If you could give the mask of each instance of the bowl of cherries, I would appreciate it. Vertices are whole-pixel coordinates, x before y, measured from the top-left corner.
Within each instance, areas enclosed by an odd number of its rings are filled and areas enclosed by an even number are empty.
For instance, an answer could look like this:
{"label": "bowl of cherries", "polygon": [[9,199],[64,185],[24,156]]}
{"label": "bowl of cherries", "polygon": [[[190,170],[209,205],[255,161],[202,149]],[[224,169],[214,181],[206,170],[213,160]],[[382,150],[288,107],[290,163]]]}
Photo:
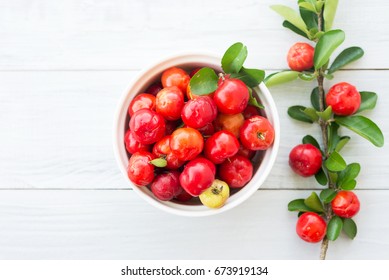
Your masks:
{"label": "bowl of cherries", "polygon": [[214,55],[203,53],[194,53],[177,55],[163,60],[142,71],[130,84],[120,100],[114,123],[114,150],[119,167],[133,190],[152,205],[171,213],[188,216],[205,216],[220,213],[239,205],[253,194],[262,184],[268,176],[275,161],[279,144],[279,119],[276,107],[270,93],[262,81],[265,73],[261,70],[244,68],[243,63],[247,54],[247,48],[240,43],[236,43],[227,50],[222,59]]}

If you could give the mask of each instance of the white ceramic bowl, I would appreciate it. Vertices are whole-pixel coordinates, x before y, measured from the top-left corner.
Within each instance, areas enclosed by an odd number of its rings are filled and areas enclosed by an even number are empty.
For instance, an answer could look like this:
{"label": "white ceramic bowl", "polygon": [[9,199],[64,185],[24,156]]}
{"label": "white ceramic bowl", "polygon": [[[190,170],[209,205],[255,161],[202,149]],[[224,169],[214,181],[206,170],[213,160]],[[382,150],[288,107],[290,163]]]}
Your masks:
{"label": "white ceramic bowl", "polygon": [[138,195],[152,205],[160,209],[174,214],[186,216],[205,216],[212,215],[226,211],[235,207],[243,202],[256,192],[268,176],[275,161],[279,146],[280,134],[279,116],[273,99],[267,87],[262,83],[255,90],[257,96],[265,107],[261,114],[267,117],[274,127],[275,131],[275,138],[272,147],[254,158],[261,163],[254,165],[254,175],[249,183],[237,192],[232,194],[223,207],[218,209],[210,209],[200,204],[190,205],[167,201],[161,201],[157,199],[147,187],[137,187],[127,178],[127,166],[129,158],[124,145],[124,136],[129,120],[127,113],[128,107],[132,99],[139,93],[143,92],[150,85],[158,80],[164,70],[174,66],[190,69],[207,66],[220,71],[221,69],[220,64],[221,58],[212,54],[200,53],[186,53],[167,58],[156,63],[138,74],[129,85],[125,91],[119,103],[115,116],[113,133],[114,149],[115,156],[121,171],[129,184]]}

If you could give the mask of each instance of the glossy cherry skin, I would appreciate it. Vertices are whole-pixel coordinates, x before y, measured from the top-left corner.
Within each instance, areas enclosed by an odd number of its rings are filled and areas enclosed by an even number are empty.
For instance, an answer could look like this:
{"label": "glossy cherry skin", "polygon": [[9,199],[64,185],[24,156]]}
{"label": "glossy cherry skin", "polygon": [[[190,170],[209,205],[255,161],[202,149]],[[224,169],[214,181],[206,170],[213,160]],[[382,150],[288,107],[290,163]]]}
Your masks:
{"label": "glossy cherry skin", "polygon": [[359,212],[360,208],[360,203],[358,197],[353,192],[349,191],[339,191],[335,197],[332,201],[331,204],[333,212],[340,217],[345,218],[351,218],[353,217]]}
{"label": "glossy cherry skin", "polygon": [[327,105],[332,107],[332,110],[336,115],[347,116],[351,115],[357,112],[360,106],[361,102],[361,96],[357,89],[352,85],[345,82],[341,82],[331,87],[326,96],[326,101]]}
{"label": "glossy cherry skin", "polygon": [[216,133],[206,140],[204,148],[204,155],[215,164],[220,164],[228,158],[232,157],[238,152],[240,144],[236,137],[229,131],[222,130]]}
{"label": "glossy cherry skin", "polygon": [[210,187],[215,178],[215,174],[209,165],[211,164],[208,159],[202,158],[196,158],[196,159],[189,161],[185,166],[180,176],[180,183],[184,190],[191,195],[196,197],[200,195],[203,191]]}
{"label": "glossy cherry skin", "polygon": [[313,59],[314,57],[314,48],[310,45],[306,43],[295,43],[290,49],[287,55],[287,61],[290,68],[291,69],[295,71],[302,71],[307,70],[313,67],[314,63]]}
{"label": "glossy cherry skin", "polygon": [[179,195],[182,191],[183,190],[180,184],[179,179],[180,173],[177,171],[171,171],[157,175],[151,185],[151,190],[155,196],[159,199],[163,201],[168,201]]}
{"label": "glossy cherry skin", "polygon": [[174,198],[178,201],[183,202],[187,202],[193,198],[193,196],[188,193],[183,189],[182,188],[182,192]]}
{"label": "glossy cherry skin", "polygon": [[257,115],[246,120],[240,129],[240,140],[243,146],[248,149],[253,150],[265,150],[269,148],[274,142],[275,132],[273,127],[269,121],[265,118],[261,116]]}
{"label": "glossy cherry skin", "polygon": [[131,117],[137,111],[141,109],[146,108],[153,110],[155,109],[155,100],[156,102],[155,96],[146,93],[142,93],[138,95],[131,101],[131,102],[128,109],[128,113]]}
{"label": "glossy cherry skin", "polygon": [[184,161],[179,160],[175,154],[173,154],[170,148],[170,143],[171,135],[169,135],[164,137],[156,143],[154,144],[153,149],[153,154],[157,157],[161,157],[165,158],[167,162],[166,169],[168,169],[172,170],[177,169],[183,165]]}
{"label": "glossy cherry skin", "polygon": [[215,129],[213,123],[211,122],[202,127],[197,129],[203,136],[210,136],[215,133]]}
{"label": "glossy cherry skin", "polygon": [[232,133],[235,137],[239,137],[240,128],[243,124],[244,122],[244,118],[242,113],[238,113],[238,114],[231,115],[223,114],[219,114],[215,120],[214,123],[215,128],[217,131],[226,130]]}
{"label": "glossy cherry skin", "polygon": [[154,166],[149,162],[155,158],[155,156],[149,152],[144,151],[140,151],[135,153],[130,157],[127,169],[127,173],[129,178],[135,185],[140,186],[144,186],[149,185],[153,181],[154,177]]}
{"label": "glossy cherry skin", "polygon": [[150,147],[151,146],[142,144],[135,139],[133,132],[132,132],[128,129],[124,137],[125,146],[128,153],[133,154],[139,151],[149,151],[150,149]]}
{"label": "glossy cherry skin", "polygon": [[307,242],[314,243],[320,242],[324,237],[326,233],[327,224],[323,218],[317,214],[313,212],[306,212],[299,217],[296,226],[296,232],[300,238]]}
{"label": "glossy cherry skin", "polygon": [[182,69],[177,67],[173,67],[164,71],[161,78],[161,81],[164,88],[173,86],[177,86],[185,95],[186,91],[186,90],[190,80],[190,76]]}
{"label": "glossy cherry skin", "polygon": [[235,79],[226,79],[222,81],[215,92],[213,97],[219,111],[224,114],[237,114],[243,112],[246,107],[248,103],[249,97],[249,92],[247,87],[242,81]]}
{"label": "glossy cherry skin", "polygon": [[220,178],[224,181],[232,188],[241,188],[247,184],[251,180],[253,173],[253,166],[250,160],[245,157],[239,155],[235,155],[222,163],[219,168],[219,174]]}
{"label": "glossy cherry skin", "polygon": [[292,149],[289,155],[289,164],[293,171],[298,174],[304,177],[308,177],[316,174],[320,169],[322,165],[322,155],[319,149],[311,144],[300,144]]}
{"label": "glossy cherry skin", "polygon": [[140,109],[134,113],[130,120],[129,126],[134,135],[134,138],[139,142],[146,145],[154,143],[159,140],[164,136],[165,130],[165,122],[162,116],[154,111],[147,109]]}
{"label": "glossy cherry skin", "polygon": [[181,115],[181,111],[184,106],[184,97],[182,92],[177,86],[168,87],[163,89],[157,94],[156,99],[156,111],[162,115],[165,119],[171,121],[180,119]]}
{"label": "glossy cherry skin", "polygon": [[240,155],[249,159],[252,159],[254,156],[256,152],[252,150],[246,148],[242,145],[240,145],[239,150],[237,154],[238,155]]}
{"label": "glossy cherry skin", "polygon": [[204,141],[202,136],[198,130],[192,128],[186,127],[188,128],[181,128],[177,129],[172,133],[170,141],[170,147],[172,152],[176,155],[179,160],[186,161],[191,160],[198,156],[202,152],[204,145]]}
{"label": "glossy cherry skin", "polygon": [[259,111],[258,110],[255,106],[250,105],[249,104],[243,112],[244,119],[248,119],[254,116],[259,115]]}
{"label": "glossy cherry skin", "polygon": [[188,126],[194,128],[199,128],[203,127],[214,120],[217,115],[217,108],[215,103],[211,97],[207,96],[201,96],[197,98],[189,100],[182,109],[181,113],[181,117],[184,123]]}
{"label": "glossy cherry skin", "polygon": [[156,96],[160,90],[164,89],[163,88],[162,84],[159,82],[153,84],[148,88],[147,88],[145,92],[153,95]]}

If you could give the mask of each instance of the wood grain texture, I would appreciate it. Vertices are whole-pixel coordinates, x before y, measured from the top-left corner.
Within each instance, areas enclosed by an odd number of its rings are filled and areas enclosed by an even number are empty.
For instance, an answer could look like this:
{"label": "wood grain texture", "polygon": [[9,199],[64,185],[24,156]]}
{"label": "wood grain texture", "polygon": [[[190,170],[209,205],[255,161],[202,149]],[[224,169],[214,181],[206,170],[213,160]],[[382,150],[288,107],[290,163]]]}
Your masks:
{"label": "wood grain texture", "polygon": [[[74,188],[85,189],[127,188],[129,187],[120,173],[113,156],[112,145],[112,127],[114,113],[123,90],[137,72],[117,71],[45,71],[41,72],[0,72],[0,130],[6,133],[0,143],[0,188],[30,188],[69,189]],[[287,163],[289,152],[293,146],[298,144],[307,131],[319,137],[319,131],[315,134],[307,129],[311,126],[290,119],[286,112],[289,106],[299,104],[308,105],[309,91],[313,84],[297,81],[286,86],[275,87],[271,89],[280,114],[282,134],[279,155],[271,174],[263,187],[272,189],[317,188],[314,178],[306,179],[293,174]],[[354,136],[344,151],[344,156],[348,162],[360,161],[362,165],[362,171],[358,181],[361,189],[387,189],[386,179],[389,166],[389,146],[378,149],[365,140],[347,131],[342,131]],[[386,109],[389,105],[389,99],[383,90],[389,88],[389,71],[342,71],[331,84],[341,80],[354,81],[359,89],[377,91],[380,99],[375,111],[365,113],[380,125],[386,137],[389,138],[389,114]]]}
{"label": "wood grain texture", "polygon": [[[308,195],[308,191],[259,191],[244,204],[228,212],[216,216],[200,218],[179,217],[164,213],[145,203],[132,191],[1,191],[0,202],[0,259],[318,259],[320,244],[309,244],[302,241],[294,234],[296,213],[291,213],[286,210],[286,204],[291,199]],[[358,191],[363,210],[355,219],[360,226],[358,234],[354,241],[349,240],[342,234],[339,241],[330,244],[328,259],[389,259],[389,236],[383,233],[389,231],[389,223],[382,218],[381,213],[387,210],[388,191]]]}
{"label": "wood grain texture", "polygon": [[[283,4],[295,7],[294,2],[286,0],[240,1],[242,2],[220,0],[212,1],[201,0],[197,1],[185,0],[168,1],[160,0],[143,1],[111,0],[94,1],[90,0],[51,1],[47,0],[21,0],[7,1],[0,1],[0,70],[31,69],[140,69],[159,58],[173,53],[191,50],[205,50],[221,53],[234,42],[241,41],[248,45],[250,54],[248,64],[262,68],[279,69],[286,68],[285,54],[293,42],[304,39],[290,32],[281,26],[282,19],[268,7],[273,4]],[[386,29],[386,12],[389,8],[388,1],[373,0],[368,2],[361,0],[354,0],[351,5],[346,1],[340,1],[338,13],[334,26],[345,30],[347,37],[344,46],[360,45],[367,51],[366,58],[350,66],[352,68],[388,68],[389,33]]]}

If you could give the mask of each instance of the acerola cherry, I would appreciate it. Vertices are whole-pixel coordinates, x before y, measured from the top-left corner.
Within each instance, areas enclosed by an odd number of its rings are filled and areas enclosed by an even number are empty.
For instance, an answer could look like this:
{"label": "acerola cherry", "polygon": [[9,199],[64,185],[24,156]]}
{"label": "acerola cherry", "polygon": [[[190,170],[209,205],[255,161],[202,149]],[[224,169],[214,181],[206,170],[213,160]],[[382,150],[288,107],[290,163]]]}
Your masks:
{"label": "acerola cherry", "polygon": [[182,188],[182,192],[174,198],[177,200],[181,202],[186,202],[192,199],[194,197],[188,193],[183,189]]}
{"label": "acerola cherry", "polygon": [[327,105],[332,107],[332,111],[337,115],[348,116],[353,114],[358,111],[361,103],[361,95],[354,86],[345,82],[341,82],[331,87],[326,96],[326,101]]}
{"label": "acerola cherry", "polygon": [[314,48],[310,45],[306,43],[295,43],[290,49],[287,56],[287,61],[290,68],[295,71],[302,71],[307,70],[313,67],[314,63],[313,59],[314,57]]}
{"label": "acerola cherry", "polygon": [[140,151],[135,153],[130,157],[128,165],[127,172],[129,178],[132,182],[138,186],[145,186],[149,184],[153,181],[154,177],[154,166],[149,162],[155,158],[155,156],[149,152],[144,151]]}
{"label": "acerola cherry", "polygon": [[216,133],[206,140],[204,147],[204,152],[205,156],[215,164],[219,164],[228,158],[234,156],[238,152],[240,144],[236,137],[230,132],[225,130],[223,130]]}
{"label": "acerola cherry", "polygon": [[208,160],[204,158],[200,157],[190,161],[185,166],[180,176],[180,183],[184,190],[193,196],[198,196],[211,185],[215,178],[215,174],[210,166],[212,163]]}
{"label": "acerola cherry", "polygon": [[139,151],[149,151],[150,148],[149,145],[145,145],[140,143],[140,142],[135,139],[133,132],[132,132],[128,129],[124,137],[125,146],[127,151],[131,154],[133,154]]}
{"label": "acerola cherry", "polygon": [[152,84],[145,92],[153,95],[156,96],[159,91],[163,89],[163,87],[161,83],[159,82]]}
{"label": "acerola cherry", "polygon": [[246,85],[241,80],[235,79],[230,78],[230,79],[225,78],[225,80],[221,82],[219,86],[215,92],[213,97],[218,109],[221,113],[228,114],[237,114],[243,112],[246,107],[248,103],[249,97],[249,91]]}
{"label": "acerola cherry", "polygon": [[258,109],[254,106],[250,105],[249,104],[243,112],[244,119],[248,119],[256,115],[259,115]]}
{"label": "acerola cherry", "polygon": [[210,135],[214,134],[215,130],[214,126],[212,122],[209,123],[202,127],[197,129],[203,136],[212,136]]}
{"label": "acerola cherry", "polygon": [[157,175],[151,185],[151,190],[155,196],[159,199],[163,201],[167,201],[172,199],[180,194],[183,190],[179,182],[179,177],[180,173],[177,171],[169,171],[171,172],[164,173]]}
{"label": "acerola cherry", "polygon": [[164,88],[173,86],[177,86],[185,95],[186,91],[186,90],[190,80],[190,76],[182,69],[177,67],[173,67],[164,71],[161,78],[161,81]]}
{"label": "acerola cherry", "polygon": [[349,191],[339,191],[336,196],[332,201],[331,204],[333,212],[340,217],[345,218],[351,218],[357,214],[359,212],[360,208],[360,203],[358,197],[353,192]]}
{"label": "acerola cherry", "polygon": [[250,118],[246,120],[240,129],[240,140],[243,146],[251,150],[265,150],[269,148],[272,144],[274,140],[275,134],[274,129],[270,122],[265,118],[261,116],[257,115]]}
{"label": "acerola cherry", "polygon": [[249,159],[252,159],[254,156],[256,152],[252,150],[246,148],[242,145],[240,145],[239,150],[237,154],[238,155],[244,156],[245,157]]}
{"label": "acerola cherry", "polygon": [[189,127],[187,128],[180,128],[174,131],[171,136],[170,143],[170,147],[172,152],[176,155],[179,160],[186,161],[194,159],[198,155],[203,151],[204,141],[202,136],[198,130]]}
{"label": "acerola cherry", "polygon": [[128,112],[130,116],[134,116],[132,115],[137,111],[141,109],[146,108],[153,110],[155,109],[155,100],[156,102],[155,96],[146,93],[142,93],[138,95],[131,101],[131,102],[128,109]]}
{"label": "acerola cherry", "polygon": [[320,169],[322,165],[322,155],[319,149],[311,144],[300,144],[292,149],[289,155],[289,164],[293,171],[298,174],[304,177],[308,177],[316,174]]}
{"label": "acerola cherry", "polygon": [[170,148],[170,143],[171,135],[169,135],[164,137],[156,143],[154,144],[153,149],[153,154],[157,157],[162,157],[166,159],[167,163],[166,168],[169,169],[174,170],[172,169],[177,169],[183,165],[184,161],[179,160],[175,154],[173,154]]}
{"label": "acerola cherry", "polygon": [[215,102],[208,96],[201,96],[197,98],[189,100],[182,109],[181,113],[181,117],[184,123],[188,126],[194,128],[199,128],[203,127],[214,120],[217,115],[217,110]]}
{"label": "acerola cherry", "polygon": [[164,136],[165,130],[165,122],[162,116],[154,111],[147,109],[140,109],[134,113],[134,114],[131,118],[129,125],[131,131],[133,132],[134,138],[142,144],[146,144],[145,145],[154,143],[159,140]]}
{"label": "acerola cherry", "polygon": [[235,155],[222,163],[219,168],[219,174],[220,178],[228,184],[232,188],[240,188],[242,187],[251,180],[253,173],[253,166],[249,159],[245,157],[239,155]]}
{"label": "acerola cherry", "polygon": [[222,130],[226,130],[232,133],[236,137],[238,138],[239,136],[240,127],[242,126],[244,122],[244,118],[242,113],[238,113],[238,114],[231,115],[221,114],[218,115],[214,122],[215,129],[218,131]]}
{"label": "acerola cherry", "polygon": [[156,111],[162,115],[166,120],[178,120],[181,115],[181,111],[184,106],[184,98],[183,94],[179,88],[175,86],[171,86],[173,87],[168,87],[163,89],[157,94],[156,99]]}
{"label": "acerola cherry", "polygon": [[296,226],[296,232],[300,238],[307,242],[314,243],[320,242],[324,237],[326,233],[327,224],[323,218],[317,214],[313,212],[306,212],[299,217]]}

